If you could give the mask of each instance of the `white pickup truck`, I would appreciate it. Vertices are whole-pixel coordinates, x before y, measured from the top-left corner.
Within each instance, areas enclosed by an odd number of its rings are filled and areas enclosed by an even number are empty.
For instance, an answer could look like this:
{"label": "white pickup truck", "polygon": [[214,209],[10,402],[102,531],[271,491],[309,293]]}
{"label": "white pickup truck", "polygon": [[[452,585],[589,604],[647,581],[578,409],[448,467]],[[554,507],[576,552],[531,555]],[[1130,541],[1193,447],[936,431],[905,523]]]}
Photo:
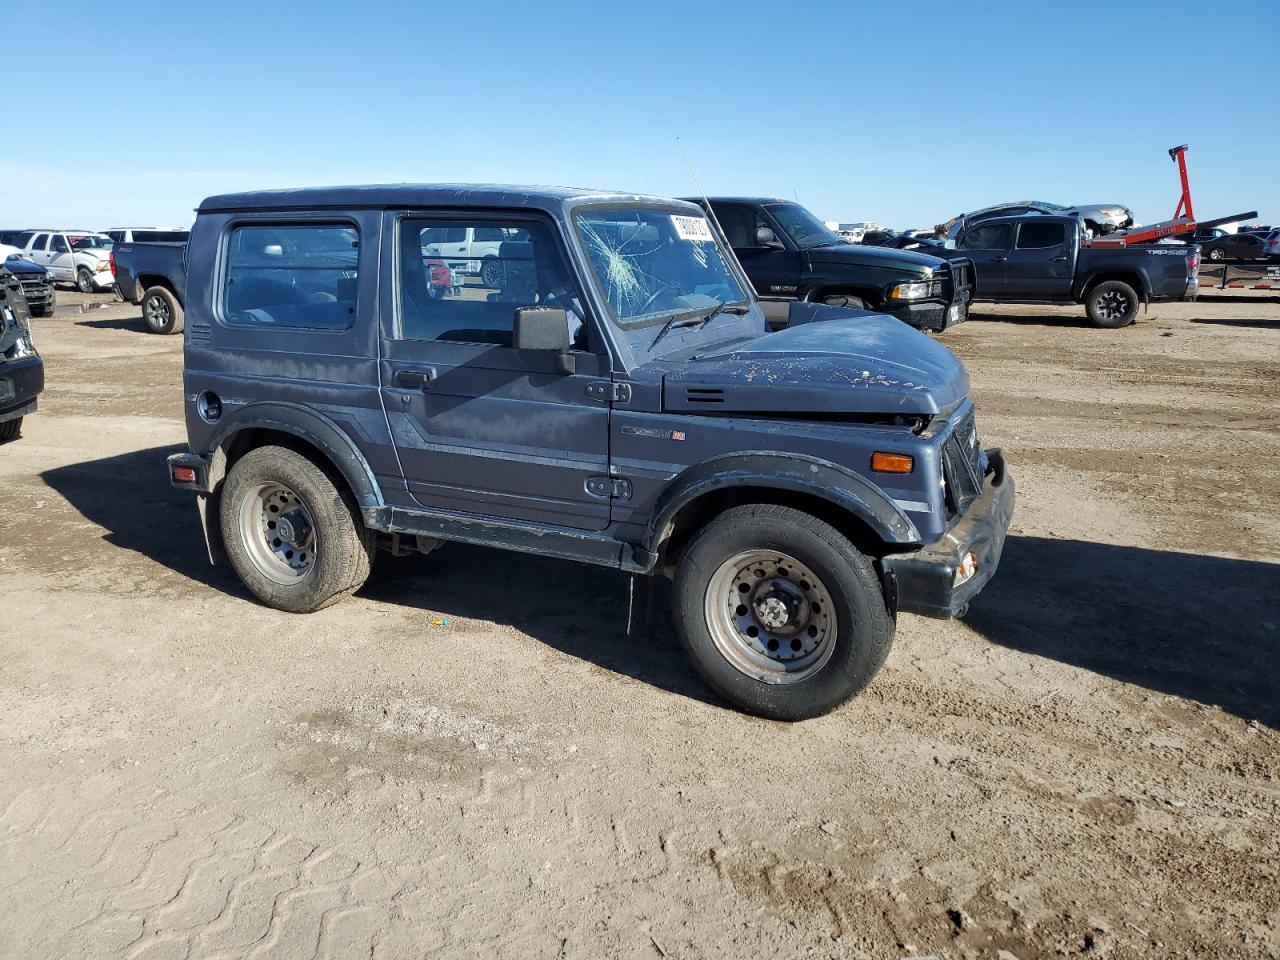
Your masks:
{"label": "white pickup truck", "polygon": [[14,243],[19,249],[23,257],[43,266],[51,273],[55,281],[74,284],[82,293],[110,290],[115,282],[110,267],[110,256],[114,241],[105,235],[81,230],[38,229],[26,231],[18,235]]}

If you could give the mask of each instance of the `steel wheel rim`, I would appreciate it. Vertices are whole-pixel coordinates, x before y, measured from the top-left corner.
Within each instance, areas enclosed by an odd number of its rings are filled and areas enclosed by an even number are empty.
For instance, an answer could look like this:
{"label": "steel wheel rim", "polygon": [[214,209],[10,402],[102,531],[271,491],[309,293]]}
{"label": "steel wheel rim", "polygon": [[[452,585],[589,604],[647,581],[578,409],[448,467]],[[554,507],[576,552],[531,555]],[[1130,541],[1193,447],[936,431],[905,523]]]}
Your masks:
{"label": "steel wheel rim", "polygon": [[1099,297],[1099,310],[1106,319],[1118,319],[1124,316],[1128,309],[1129,305],[1127,296],[1117,291],[1108,291]]}
{"label": "steel wheel rim", "polygon": [[812,677],[824,668],[834,652],[838,625],[830,592],[816,573],[793,557],[777,551],[751,550],[736,554],[723,562],[710,579],[705,596],[705,617],[714,645],[727,662],[744,675],[771,684],[797,683]]}
{"label": "steel wheel rim", "polygon": [[147,301],[145,309],[148,323],[154,327],[162,327],[167,325],[170,319],[169,307],[160,296],[151,296]]}
{"label": "steel wheel rim", "polygon": [[316,561],[316,528],[311,513],[296,492],[280,482],[269,481],[258,484],[241,499],[238,519],[241,538],[251,561],[259,572],[274,582],[283,585],[292,585],[309,575]]}

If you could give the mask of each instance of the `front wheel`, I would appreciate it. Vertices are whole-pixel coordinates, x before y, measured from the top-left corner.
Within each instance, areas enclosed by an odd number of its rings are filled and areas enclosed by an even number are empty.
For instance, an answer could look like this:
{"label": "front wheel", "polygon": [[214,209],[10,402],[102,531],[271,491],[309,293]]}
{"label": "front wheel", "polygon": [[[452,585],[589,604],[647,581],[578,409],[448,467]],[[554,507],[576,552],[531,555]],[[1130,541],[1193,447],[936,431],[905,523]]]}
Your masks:
{"label": "front wheel", "polygon": [[87,269],[82,267],[77,270],[76,277],[76,286],[79,292],[84,293],[90,293],[94,291],[93,277],[91,272]]}
{"label": "front wheel", "polygon": [[1089,294],[1086,301],[1086,309],[1089,320],[1097,327],[1113,329],[1129,325],[1136,319],[1139,303],[1138,295],[1132,287],[1121,281],[1106,281],[1097,285]]}
{"label": "front wheel", "polygon": [[1226,258],[1225,251],[1221,248],[1211,248],[1208,254],[1208,258],[1213,261],[1221,261]]}
{"label": "front wheel", "polygon": [[751,504],[727,510],[698,532],[683,552],[676,569],[673,594],[674,618],[683,648],[705,681],[734,705],[750,713],[777,720],[796,721],[825,714],[858,693],[882,666],[892,643],[895,625],[873,563],[834,527],[800,510],[768,504]]}
{"label": "front wheel", "polygon": [[149,331],[159,334],[174,334],[182,331],[184,324],[184,310],[174,294],[165,287],[157,286],[145,290],[142,301],[143,320]]}
{"label": "front wheel", "polygon": [[868,309],[866,303],[861,297],[850,295],[831,295],[822,298],[822,303],[826,305],[856,309]]}
{"label": "front wheel", "polygon": [[374,538],[364,527],[351,500],[316,463],[292,449],[266,445],[253,450],[237,461],[225,481],[220,500],[220,527],[227,553],[243,584],[268,605],[291,612],[314,612],[356,591],[367,579],[374,550]]}

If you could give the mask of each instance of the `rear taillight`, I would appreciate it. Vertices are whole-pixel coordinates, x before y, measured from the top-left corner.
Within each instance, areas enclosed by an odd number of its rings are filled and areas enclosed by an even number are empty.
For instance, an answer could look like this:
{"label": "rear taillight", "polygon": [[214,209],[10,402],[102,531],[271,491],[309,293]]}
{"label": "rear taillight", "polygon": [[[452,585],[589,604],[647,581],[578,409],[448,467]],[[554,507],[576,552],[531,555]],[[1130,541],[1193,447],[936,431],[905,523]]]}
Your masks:
{"label": "rear taillight", "polygon": [[113,249],[109,254],[109,263],[110,271],[114,278],[116,275],[116,265],[114,253]]}
{"label": "rear taillight", "polygon": [[1188,256],[1188,270],[1190,274],[1194,276],[1198,273],[1201,258],[1199,252],[1195,252]]}

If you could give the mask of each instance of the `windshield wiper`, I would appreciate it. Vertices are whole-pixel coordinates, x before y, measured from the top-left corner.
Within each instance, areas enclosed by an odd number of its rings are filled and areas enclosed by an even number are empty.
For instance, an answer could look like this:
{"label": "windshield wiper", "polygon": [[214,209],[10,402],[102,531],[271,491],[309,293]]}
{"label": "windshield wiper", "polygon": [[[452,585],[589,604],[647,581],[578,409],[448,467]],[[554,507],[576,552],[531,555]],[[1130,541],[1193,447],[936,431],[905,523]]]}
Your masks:
{"label": "windshield wiper", "polygon": [[739,315],[743,315],[749,311],[749,304],[745,301],[731,301],[725,300],[718,302],[714,308],[704,317],[700,318],[698,322],[698,328],[705,326],[722,312],[730,312]]}
{"label": "windshield wiper", "polygon": [[651,343],[650,350],[671,330],[678,320],[687,319],[691,313],[687,310],[683,310],[671,314]]}

